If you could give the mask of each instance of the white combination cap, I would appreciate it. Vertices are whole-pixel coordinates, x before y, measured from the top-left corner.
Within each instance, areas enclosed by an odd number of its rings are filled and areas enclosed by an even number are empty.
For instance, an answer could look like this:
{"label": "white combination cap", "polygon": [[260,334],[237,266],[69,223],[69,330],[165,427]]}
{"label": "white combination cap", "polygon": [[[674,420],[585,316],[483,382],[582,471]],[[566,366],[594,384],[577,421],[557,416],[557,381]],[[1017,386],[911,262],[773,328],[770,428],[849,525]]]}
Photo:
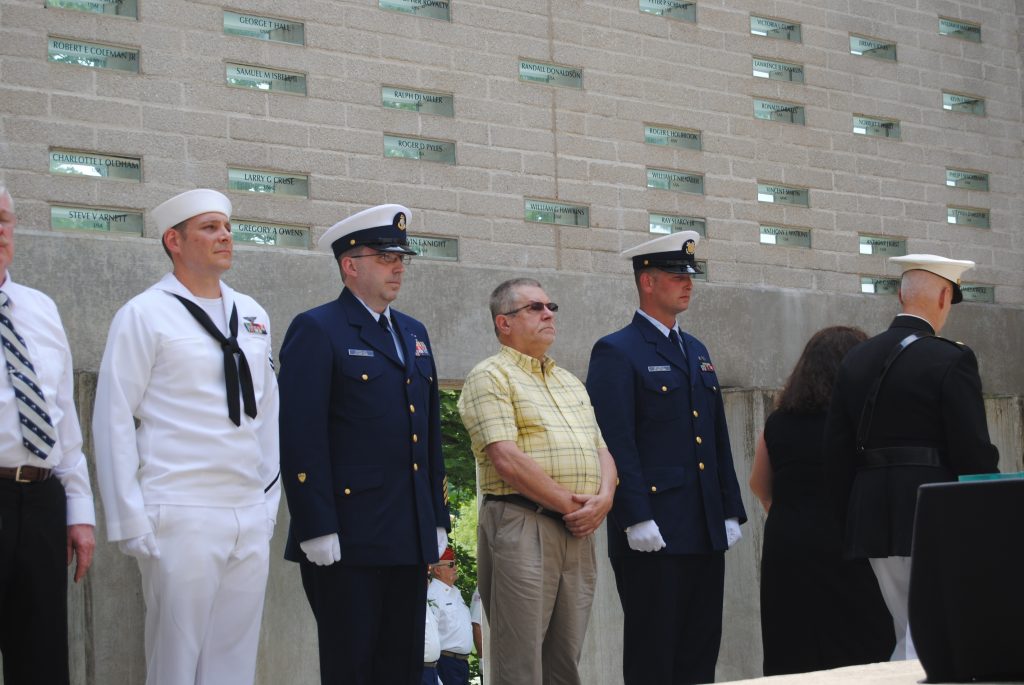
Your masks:
{"label": "white combination cap", "polygon": [[217,212],[225,215],[230,219],[232,211],[232,206],[230,200],[220,192],[209,189],[195,189],[175,196],[160,204],[151,211],[151,215],[156,223],[158,231],[161,235],[168,229],[192,217],[211,212]]}
{"label": "white combination cap", "polygon": [[638,271],[644,268],[653,267],[670,273],[691,274],[703,274],[695,260],[695,250],[701,236],[696,231],[688,230],[658,237],[621,252],[621,257],[632,260],[634,271]]}
{"label": "white combination cap", "polygon": [[322,250],[332,250],[336,258],[342,253],[351,248],[362,245],[371,247],[381,252],[395,252],[412,255],[418,254],[409,248],[406,229],[412,213],[407,207],[396,204],[385,204],[363,210],[331,226],[318,241],[318,248]]}
{"label": "white combination cap", "polygon": [[937,275],[951,282],[954,286],[952,304],[962,301],[962,293],[960,288],[962,272],[975,266],[975,262],[968,260],[956,260],[929,254],[911,254],[897,257],[890,257],[889,261],[898,265],[901,269],[901,273],[913,270],[924,270]]}

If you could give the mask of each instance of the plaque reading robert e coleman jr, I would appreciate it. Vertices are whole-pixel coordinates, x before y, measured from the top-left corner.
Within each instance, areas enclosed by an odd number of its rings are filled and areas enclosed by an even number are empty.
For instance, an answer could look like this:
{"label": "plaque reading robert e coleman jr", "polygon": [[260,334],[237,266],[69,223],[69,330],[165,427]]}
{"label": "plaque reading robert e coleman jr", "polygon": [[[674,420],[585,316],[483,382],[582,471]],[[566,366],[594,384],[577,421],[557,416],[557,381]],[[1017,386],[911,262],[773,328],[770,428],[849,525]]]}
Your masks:
{"label": "plaque reading robert e coleman jr", "polygon": [[139,50],[125,47],[98,43],[90,43],[62,37],[48,36],[48,61],[57,63],[135,73],[139,72]]}

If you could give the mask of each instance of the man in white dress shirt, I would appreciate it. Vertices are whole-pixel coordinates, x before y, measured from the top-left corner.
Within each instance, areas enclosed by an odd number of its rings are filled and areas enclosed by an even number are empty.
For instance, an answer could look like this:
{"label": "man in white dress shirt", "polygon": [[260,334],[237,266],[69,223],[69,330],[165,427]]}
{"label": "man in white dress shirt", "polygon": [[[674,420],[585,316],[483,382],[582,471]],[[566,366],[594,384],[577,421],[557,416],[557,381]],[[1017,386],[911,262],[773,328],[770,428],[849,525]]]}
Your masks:
{"label": "man in white dress shirt", "polygon": [[438,674],[443,685],[467,685],[469,676],[468,657],[473,648],[473,634],[470,611],[455,583],[458,573],[454,553],[451,547],[447,547],[437,563],[431,565],[432,579],[428,589],[428,600],[433,601],[438,610],[438,632],[441,650],[437,666]]}
{"label": "man in white dress shirt", "polygon": [[148,685],[195,682],[216,685],[252,683],[269,562],[269,546],[279,502],[278,398],[267,313],[251,298],[231,289],[219,279],[232,266],[231,203],[222,193],[201,188],[178,195],[155,208],[152,214],[174,270],[121,308],[113,320],[99,374],[94,421],[98,480],[105,507],[109,539],[139,562],[146,605],[145,644]]}
{"label": "man in white dress shirt", "polygon": [[0,374],[0,651],[3,663],[3,681],[8,685],[43,683],[59,685],[69,682],[67,615],[67,565],[77,556],[75,583],[84,577],[91,563],[94,549],[95,513],[77,414],[73,401],[73,367],[68,343],[55,303],[43,293],[14,282],[7,270],[13,258],[15,217],[10,195],[0,186],[0,337],[3,341],[5,368]]}

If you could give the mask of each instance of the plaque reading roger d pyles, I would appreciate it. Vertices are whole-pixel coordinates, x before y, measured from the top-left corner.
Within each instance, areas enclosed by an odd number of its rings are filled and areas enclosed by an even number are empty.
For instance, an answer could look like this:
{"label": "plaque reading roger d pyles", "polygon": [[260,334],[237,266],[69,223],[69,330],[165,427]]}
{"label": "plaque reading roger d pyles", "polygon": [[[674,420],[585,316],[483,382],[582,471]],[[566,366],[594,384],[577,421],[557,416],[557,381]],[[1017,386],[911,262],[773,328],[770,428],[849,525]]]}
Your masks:
{"label": "plaque reading roger d pyles", "polygon": [[589,207],[582,205],[568,204],[544,200],[525,198],[524,203],[524,220],[528,222],[575,226],[589,227]]}
{"label": "plaque reading roger d pyles", "polygon": [[647,188],[668,190],[676,192],[704,195],[704,175],[699,173],[647,167],[646,171],[647,183]]}
{"label": "plaque reading roger d pyles", "polygon": [[107,155],[90,152],[83,152],[64,149],[50,149],[49,154],[49,170],[53,174],[90,177],[102,179],[120,180],[137,182],[141,181],[142,171],[141,159],[137,158]]}
{"label": "plaque reading roger d pyles", "polygon": [[383,137],[384,149],[384,156],[391,158],[410,159],[434,162],[450,165],[456,165],[456,143],[449,141],[411,137],[385,133]]}
{"label": "plaque reading roger d pyles", "polygon": [[93,231],[142,236],[144,224],[142,212],[100,208],[71,206],[59,206],[53,205],[51,209],[51,228],[55,230],[66,230]]}
{"label": "plaque reading roger d pyles", "polygon": [[698,232],[699,235],[706,236],[706,220],[703,218],[675,215],[659,214],[649,213],[649,232],[656,234],[669,234],[679,232],[685,230],[692,230]]}

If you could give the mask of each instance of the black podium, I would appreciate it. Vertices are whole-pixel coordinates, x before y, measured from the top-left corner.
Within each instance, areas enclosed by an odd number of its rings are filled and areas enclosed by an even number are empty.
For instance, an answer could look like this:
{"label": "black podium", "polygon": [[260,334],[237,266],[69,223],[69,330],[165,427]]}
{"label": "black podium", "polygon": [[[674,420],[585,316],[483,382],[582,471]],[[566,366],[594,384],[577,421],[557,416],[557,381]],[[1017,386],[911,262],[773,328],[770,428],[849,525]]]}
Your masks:
{"label": "black podium", "polygon": [[1024,680],[1024,478],[924,485],[919,489],[913,541],[909,607],[911,632],[919,658],[930,682],[961,682],[973,680]]}

